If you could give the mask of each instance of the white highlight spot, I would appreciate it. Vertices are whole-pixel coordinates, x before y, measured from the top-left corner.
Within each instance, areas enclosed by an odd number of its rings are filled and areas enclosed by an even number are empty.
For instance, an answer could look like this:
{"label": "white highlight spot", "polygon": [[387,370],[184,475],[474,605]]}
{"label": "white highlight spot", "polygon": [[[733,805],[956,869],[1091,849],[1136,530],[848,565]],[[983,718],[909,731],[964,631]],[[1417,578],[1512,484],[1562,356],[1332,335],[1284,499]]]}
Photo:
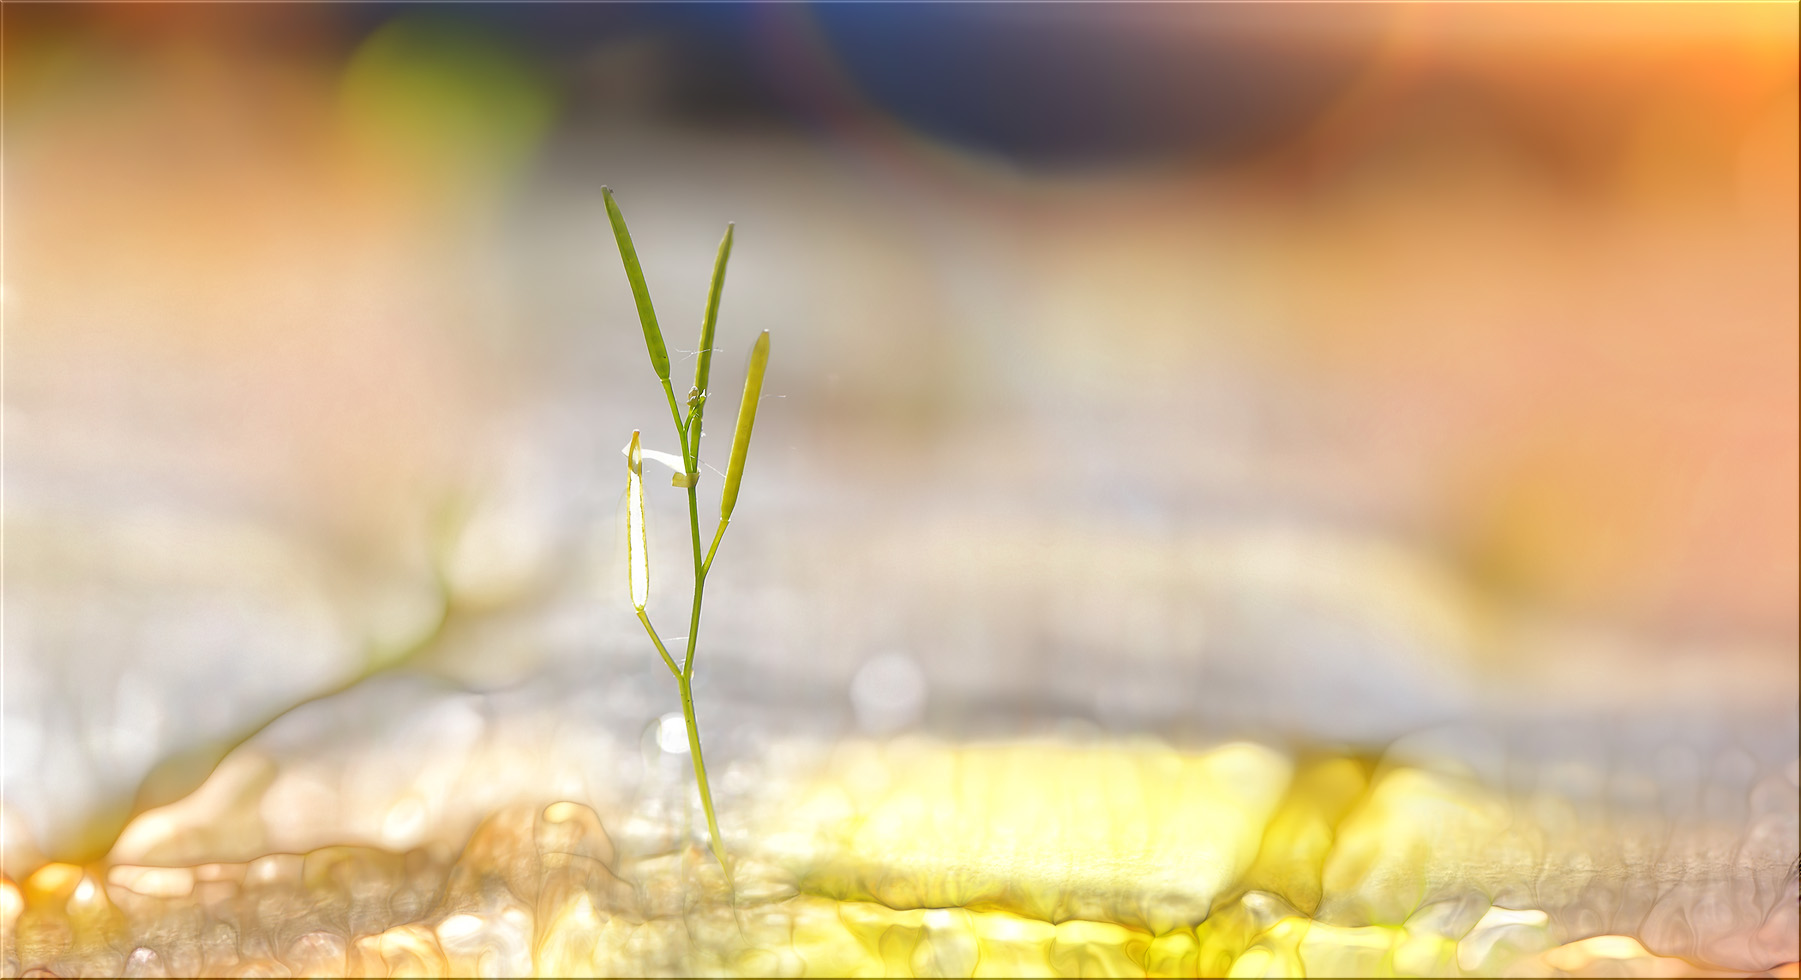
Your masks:
{"label": "white highlight spot", "polygon": [[408,795],[395,803],[387,812],[383,821],[381,835],[384,843],[390,847],[407,847],[417,843],[424,829],[427,815],[423,802],[416,796]]}
{"label": "white highlight spot", "polygon": [[923,717],[927,691],[926,679],[919,665],[904,653],[891,652],[876,656],[863,665],[853,678],[849,693],[860,728],[871,734],[888,734],[915,724]]}
{"label": "white highlight spot", "polygon": [[451,916],[438,925],[436,932],[444,940],[454,940],[468,937],[480,932],[485,924],[480,917],[466,913]]}
{"label": "white highlight spot", "polygon": [[1481,918],[1471,930],[1458,944],[1457,959],[1459,967],[1466,973],[1474,973],[1482,969],[1495,945],[1504,939],[1518,948],[1535,953],[1550,944],[1545,932],[1550,919],[1545,911],[1532,909],[1515,910],[1493,905]]}
{"label": "white highlight spot", "polygon": [[672,754],[686,754],[689,750],[689,742],[683,715],[676,713],[663,715],[659,723],[656,737],[657,743],[662,751]]}

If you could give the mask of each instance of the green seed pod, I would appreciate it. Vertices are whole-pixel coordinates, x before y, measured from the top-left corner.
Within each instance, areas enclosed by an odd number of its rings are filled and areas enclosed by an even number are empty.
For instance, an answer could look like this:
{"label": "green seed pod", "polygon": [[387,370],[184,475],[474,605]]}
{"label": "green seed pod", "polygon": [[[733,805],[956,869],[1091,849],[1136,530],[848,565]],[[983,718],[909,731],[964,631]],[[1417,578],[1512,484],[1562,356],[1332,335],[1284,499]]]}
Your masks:
{"label": "green seed pod", "polygon": [[667,383],[670,376],[670,362],[637,254],[623,216],[609,188],[602,187],[605,205],[632,291],[650,358],[658,377]]}
{"label": "green seed pod", "polygon": [[721,501],[721,519],[728,522],[736,502],[769,355],[769,332],[764,330],[753,345],[747,373]]}
{"label": "green seed pod", "polygon": [[726,274],[726,269],[733,243],[734,225],[728,222],[727,229],[719,244],[705,309],[698,351],[694,385],[696,405],[708,392],[711,358],[719,305]]}
{"label": "green seed pod", "polygon": [[633,430],[628,453],[627,526],[630,593],[634,607],[641,612],[647,607],[649,589],[648,558],[642,461],[639,430]]}

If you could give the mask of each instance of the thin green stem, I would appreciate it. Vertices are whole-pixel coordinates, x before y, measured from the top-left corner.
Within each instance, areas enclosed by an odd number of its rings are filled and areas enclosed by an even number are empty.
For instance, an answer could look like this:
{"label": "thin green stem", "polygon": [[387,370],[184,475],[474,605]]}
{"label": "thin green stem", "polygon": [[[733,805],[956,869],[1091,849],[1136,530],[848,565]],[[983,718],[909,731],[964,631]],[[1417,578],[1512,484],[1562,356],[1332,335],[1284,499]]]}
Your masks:
{"label": "thin green stem", "polygon": [[680,670],[653,626],[645,610],[639,608],[637,615],[640,621],[644,626],[662,658],[673,675],[679,680],[682,675]]}
{"label": "thin green stem", "polygon": [[726,876],[729,888],[732,881],[731,865],[719,831],[711,796],[702,753],[692,694],[691,681],[685,677],[678,677],[678,681],[692,762],[708,827],[712,849]]}
{"label": "thin green stem", "polygon": [[706,573],[702,558],[698,514],[697,492],[695,487],[689,485],[687,492],[694,566],[694,585],[690,627],[687,650],[682,669],[684,676],[691,677],[700,621]]}
{"label": "thin green stem", "polygon": [[[712,849],[731,885],[731,871],[729,859],[720,834],[704,763],[692,695],[692,680],[708,563],[702,559],[697,490],[694,477],[699,469],[702,406],[698,404],[692,408],[687,422],[692,429],[692,439],[685,429],[681,431],[684,460],[690,475],[686,490],[687,494],[694,573],[690,628],[685,656],[677,677],[688,736],[691,759],[708,827]],[[673,393],[670,389],[671,404],[673,409]]]}
{"label": "thin green stem", "polygon": [[671,382],[665,377],[661,381],[677,432],[684,460],[689,458],[689,449],[686,422],[681,413]]}
{"label": "thin green stem", "polygon": [[722,518],[713,539],[702,567],[703,578],[709,571],[721,540],[729,522],[729,518]]}

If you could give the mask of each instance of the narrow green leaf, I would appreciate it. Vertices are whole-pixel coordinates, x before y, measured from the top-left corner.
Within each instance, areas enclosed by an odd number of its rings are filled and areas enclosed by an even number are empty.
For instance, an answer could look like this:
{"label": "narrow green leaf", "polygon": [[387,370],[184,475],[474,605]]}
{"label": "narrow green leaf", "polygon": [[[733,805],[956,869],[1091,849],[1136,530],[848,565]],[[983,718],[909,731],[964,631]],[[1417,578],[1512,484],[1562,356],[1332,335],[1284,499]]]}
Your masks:
{"label": "narrow green leaf", "polygon": [[632,603],[641,612],[647,606],[649,589],[648,558],[640,432],[634,429],[628,449],[627,531],[628,543],[629,584]]}
{"label": "narrow green leaf", "polygon": [[694,388],[702,399],[707,394],[710,374],[710,365],[719,305],[726,274],[726,269],[733,243],[734,225],[730,222],[719,244],[705,309],[697,357]]}
{"label": "narrow green leaf", "polygon": [[670,362],[637,254],[624,218],[609,188],[603,187],[602,191],[607,211],[634,298],[650,358],[658,377],[666,383],[670,376]]}
{"label": "narrow green leaf", "polygon": [[764,330],[753,345],[748,368],[721,501],[721,520],[729,520],[737,498],[769,354],[769,332]]}

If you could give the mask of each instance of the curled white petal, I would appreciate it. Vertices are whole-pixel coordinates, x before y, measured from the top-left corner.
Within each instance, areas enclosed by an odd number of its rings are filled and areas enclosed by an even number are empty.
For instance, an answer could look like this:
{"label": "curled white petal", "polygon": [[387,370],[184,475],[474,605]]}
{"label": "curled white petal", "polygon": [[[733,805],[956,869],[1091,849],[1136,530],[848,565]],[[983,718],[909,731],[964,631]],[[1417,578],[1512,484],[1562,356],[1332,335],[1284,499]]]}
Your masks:
{"label": "curled white petal", "polygon": [[[676,474],[686,474],[686,469],[682,456],[649,449],[639,448],[642,457],[662,464]],[[630,445],[621,449],[622,454],[629,456],[630,452]]]}

